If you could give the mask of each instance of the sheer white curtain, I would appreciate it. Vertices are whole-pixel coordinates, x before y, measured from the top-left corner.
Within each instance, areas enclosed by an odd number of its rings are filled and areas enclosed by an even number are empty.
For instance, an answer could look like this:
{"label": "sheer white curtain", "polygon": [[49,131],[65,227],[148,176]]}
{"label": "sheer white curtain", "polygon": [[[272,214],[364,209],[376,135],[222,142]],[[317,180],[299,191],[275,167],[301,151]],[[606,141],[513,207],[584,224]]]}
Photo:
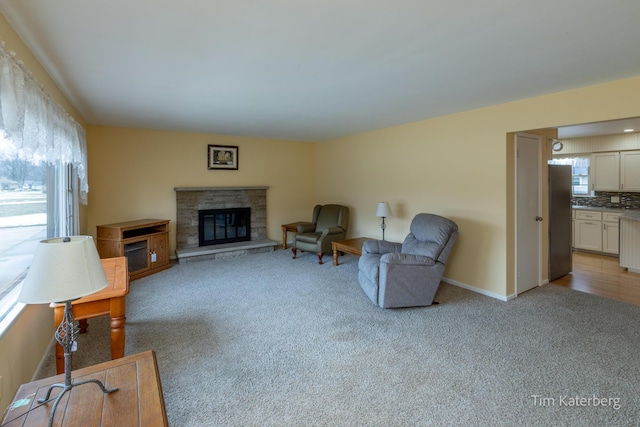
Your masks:
{"label": "sheer white curtain", "polygon": [[51,165],[71,165],[79,181],[79,198],[81,203],[86,204],[88,191],[87,170],[86,136],[83,128],[70,116],[48,95],[20,62],[15,60],[12,54],[0,46],[0,128],[4,131],[5,137],[13,142],[24,157],[38,161],[43,161]]}

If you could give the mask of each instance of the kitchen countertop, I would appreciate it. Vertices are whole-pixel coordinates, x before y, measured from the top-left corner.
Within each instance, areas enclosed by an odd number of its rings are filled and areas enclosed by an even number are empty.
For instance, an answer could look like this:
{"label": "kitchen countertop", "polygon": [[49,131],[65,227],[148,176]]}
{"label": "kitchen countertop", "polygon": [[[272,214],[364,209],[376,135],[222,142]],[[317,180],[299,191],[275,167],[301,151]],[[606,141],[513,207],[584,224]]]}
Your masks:
{"label": "kitchen countertop", "polygon": [[640,211],[638,210],[629,210],[625,213],[620,217],[623,218],[638,221],[640,221]]}
{"label": "kitchen countertop", "polygon": [[637,213],[637,210],[632,210],[621,208],[600,207],[590,206],[586,206],[574,205],[573,204],[572,209],[579,210],[590,210],[595,211],[610,212],[625,213],[630,211],[632,212],[636,211]]}

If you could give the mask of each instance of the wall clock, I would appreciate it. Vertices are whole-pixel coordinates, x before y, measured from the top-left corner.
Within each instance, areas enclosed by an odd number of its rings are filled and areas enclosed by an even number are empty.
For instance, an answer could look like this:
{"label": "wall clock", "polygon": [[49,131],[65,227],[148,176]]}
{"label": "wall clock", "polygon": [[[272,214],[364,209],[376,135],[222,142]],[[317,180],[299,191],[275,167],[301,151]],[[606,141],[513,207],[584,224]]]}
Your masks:
{"label": "wall clock", "polygon": [[553,151],[558,151],[562,150],[563,146],[563,144],[561,141],[555,140],[554,139],[552,147]]}

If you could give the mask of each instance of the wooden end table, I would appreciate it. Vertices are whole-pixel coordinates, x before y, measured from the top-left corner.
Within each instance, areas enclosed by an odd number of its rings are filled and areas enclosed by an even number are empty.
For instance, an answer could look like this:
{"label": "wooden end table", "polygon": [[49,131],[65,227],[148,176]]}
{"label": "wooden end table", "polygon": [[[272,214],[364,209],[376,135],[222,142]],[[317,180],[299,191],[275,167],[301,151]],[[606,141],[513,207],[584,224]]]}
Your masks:
{"label": "wooden end table", "polygon": [[333,265],[338,267],[338,253],[340,252],[347,253],[358,256],[362,256],[362,246],[366,240],[372,240],[376,240],[375,239],[364,237],[355,238],[337,241],[332,241],[333,261]]}
{"label": "wooden end table", "polygon": [[287,236],[287,232],[297,232],[297,229],[298,225],[310,224],[312,224],[306,221],[300,221],[296,222],[282,225],[283,240],[282,241],[282,248],[284,249],[288,248],[286,246]]}
{"label": "wooden end table", "polygon": [[[111,394],[103,394],[98,386],[92,383],[79,385],[62,398],[54,416],[53,425],[64,427],[104,426],[135,427],[147,427],[168,426],[160,378],[154,351],[150,350],[145,352],[73,371],[72,378],[73,383],[91,379],[95,379],[105,383],[107,388],[119,389]],[[44,397],[52,384],[64,383],[64,375],[58,375],[22,385],[18,390],[2,421],[2,426],[15,427],[46,426],[53,401],[40,405],[37,400]],[[60,391],[54,391],[51,397],[56,397]]]}
{"label": "wooden end table", "polygon": [[[116,359],[124,356],[125,344],[125,313],[126,309],[125,298],[129,291],[129,275],[126,257],[100,259],[108,281],[107,287],[100,291],[72,302],[72,311],[75,319],[81,321],[91,318],[104,315],[111,315],[111,358]],[[56,344],[56,371],[58,375],[64,372],[64,349],[60,344]],[[64,304],[51,303],[50,307],[54,308],[54,328],[60,324],[64,315]],[[86,329],[86,321],[84,327],[80,329]]]}

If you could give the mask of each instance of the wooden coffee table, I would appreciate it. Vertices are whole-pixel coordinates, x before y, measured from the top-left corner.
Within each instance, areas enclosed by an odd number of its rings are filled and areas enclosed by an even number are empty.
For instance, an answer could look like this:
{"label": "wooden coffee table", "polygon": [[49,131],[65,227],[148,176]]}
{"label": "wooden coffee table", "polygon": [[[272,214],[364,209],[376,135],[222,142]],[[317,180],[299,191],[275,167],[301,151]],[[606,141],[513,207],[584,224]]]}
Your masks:
{"label": "wooden coffee table", "polygon": [[375,239],[364,237],[355,238],[337,241],[332,242],[333,260],[333,265],[336,266],[338,265],[338,253],[340,252],[347,253],[358,256],[362,256],[362,246],[365,241],[371,240],[375,240]]}
{"label": "wooden coffee table", "polygon": [[[100,291],[72,302],[72,311],[75,319],[81,321],[91,318],[104,315],[111,315],[111,358],[116,359],[124,356],[125,344],[125,313],[126,309],[125,298],[129,291],[129,277],[126,257],[100,259],[108,281],[107,287]],[[64,350],[60,344],[56,344],[56,372],[59,374],[64,372]],[[64,304],[57,304],[53,303],[49,306],[54,309],[54,326],[58,327],[64,316]]]}
{"label": "wooden coffee table", "polygon": [[[145,352],[72,371],[72,383],[93,379],[103,382],[107,388],[119,389],[111,394],[103,394],[97,385],[91,383],[79,385],[64,396],[56,410],[53,425],[67,427],[106,426],[133,427],[138,426],[155,427],[168,425],[160,378],[157,367],[155,353],[151,350]],[[17,392],[2,421],[2,426],[13,427],[46,426],[53,401],[40,405],[37,400],[45,396],[51,384],[64,383],[64,375],[58,375],[22,385]],[[59,393],[60,388],[53,390],[51,396],[56,397]]]}

